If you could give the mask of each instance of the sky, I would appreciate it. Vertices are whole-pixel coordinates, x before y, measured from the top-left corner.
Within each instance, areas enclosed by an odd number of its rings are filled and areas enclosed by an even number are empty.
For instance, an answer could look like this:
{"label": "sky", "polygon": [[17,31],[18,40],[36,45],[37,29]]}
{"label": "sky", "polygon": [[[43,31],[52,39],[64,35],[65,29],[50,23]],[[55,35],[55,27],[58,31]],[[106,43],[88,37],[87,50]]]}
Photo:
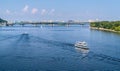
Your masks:
{"label": "sky", "polygon": [[0,0],[0,18],[2,18],[11,21],[44,21],[46,20],[61,21],[75,20],[84,21],[101,20],[120,20],[120,0]]}

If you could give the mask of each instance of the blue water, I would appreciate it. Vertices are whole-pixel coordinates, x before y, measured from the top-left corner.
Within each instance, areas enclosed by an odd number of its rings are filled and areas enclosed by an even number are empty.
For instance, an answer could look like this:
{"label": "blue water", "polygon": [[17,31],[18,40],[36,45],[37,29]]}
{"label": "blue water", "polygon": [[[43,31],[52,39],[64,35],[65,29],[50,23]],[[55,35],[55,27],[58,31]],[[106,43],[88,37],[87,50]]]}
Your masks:
{"label": "blue water", "polygon": [[[0,27],[0,71],[120,71],[120,43],[119,45],[120,39],[120,34],[109,32],[96,30],[92,30],[89,28],[89,24],[85,24],[87,25],[80,25],[60,26],[54,26],[46,25],[35,27],[31,26],[33,25],[28,26],[20,27],[22,26],[4,27]],[[74,47],[74,43],[77,41],[86,41],[88,45],[89,49],[89,50],[78,49]],[[28,33],[29,34],[24,34],[24,33]]]}

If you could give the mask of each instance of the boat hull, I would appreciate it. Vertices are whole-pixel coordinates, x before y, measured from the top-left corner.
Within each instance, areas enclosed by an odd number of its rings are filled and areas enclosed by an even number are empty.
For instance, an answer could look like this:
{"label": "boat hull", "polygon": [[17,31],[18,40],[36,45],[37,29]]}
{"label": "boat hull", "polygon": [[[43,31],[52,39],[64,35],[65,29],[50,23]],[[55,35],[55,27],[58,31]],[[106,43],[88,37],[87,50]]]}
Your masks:
{"label": "boat hull", "polygon": [[89,48],[86,47],[88,46],[76,46],[74,47],[79,48],[88,50]]}

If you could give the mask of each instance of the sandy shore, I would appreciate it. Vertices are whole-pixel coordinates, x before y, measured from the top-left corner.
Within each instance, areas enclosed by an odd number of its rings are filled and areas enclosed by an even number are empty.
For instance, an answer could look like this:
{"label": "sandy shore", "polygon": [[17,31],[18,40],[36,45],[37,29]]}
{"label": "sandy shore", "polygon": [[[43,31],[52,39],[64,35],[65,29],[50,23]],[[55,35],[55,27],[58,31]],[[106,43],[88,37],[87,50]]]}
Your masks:
{"label": "sandy shore", "polygon": [[100,30],[105,31],[113,32],[118,33],[120,33],[120,31],[116,31],[114,30],[101,28],[95,27],[90,27],[90,29]]}

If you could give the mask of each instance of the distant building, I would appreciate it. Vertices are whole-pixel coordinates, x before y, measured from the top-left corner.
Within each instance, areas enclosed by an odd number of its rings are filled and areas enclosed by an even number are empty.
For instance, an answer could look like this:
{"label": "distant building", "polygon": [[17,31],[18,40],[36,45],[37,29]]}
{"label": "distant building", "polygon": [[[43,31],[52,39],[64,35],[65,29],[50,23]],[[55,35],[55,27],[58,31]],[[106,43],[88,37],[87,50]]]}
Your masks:
{"label": "distant building", "polygon": [[68,20],[68,23],[74,23],[74,20]]}

